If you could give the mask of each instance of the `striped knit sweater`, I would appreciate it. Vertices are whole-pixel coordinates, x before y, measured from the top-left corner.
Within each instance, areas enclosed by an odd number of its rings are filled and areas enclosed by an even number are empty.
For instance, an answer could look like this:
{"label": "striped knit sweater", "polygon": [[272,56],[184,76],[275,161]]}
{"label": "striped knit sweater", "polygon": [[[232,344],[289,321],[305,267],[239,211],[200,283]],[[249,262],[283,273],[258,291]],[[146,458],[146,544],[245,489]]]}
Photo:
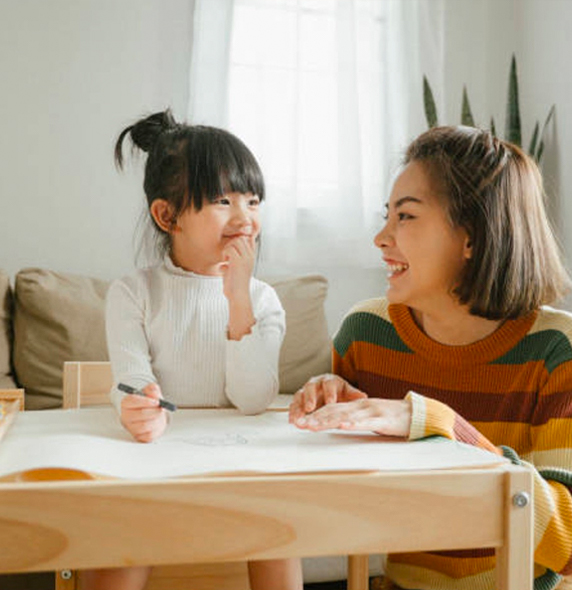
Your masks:
{"label": "striped knit sweater", "polygon": [[[525,317],[506,321],[489,337],[467,346],[446,346],[431,340],[416,325],[408,308],[403,305],[389,305],[385,299],[374,299],[359,304],[348,314],[334,340],[333,371],[371,396],[398,399],[409,396],[413,410],[410,439],[439,435],[503,454],[516,463],[529,463],[534,474],[535,531],[535,590],[555,588],[563,574],[572,573],[572,314],[545,307]],[[386,571],[388,588],[427,590],[494,590],[494,549],[393,554],[389,556]]]}

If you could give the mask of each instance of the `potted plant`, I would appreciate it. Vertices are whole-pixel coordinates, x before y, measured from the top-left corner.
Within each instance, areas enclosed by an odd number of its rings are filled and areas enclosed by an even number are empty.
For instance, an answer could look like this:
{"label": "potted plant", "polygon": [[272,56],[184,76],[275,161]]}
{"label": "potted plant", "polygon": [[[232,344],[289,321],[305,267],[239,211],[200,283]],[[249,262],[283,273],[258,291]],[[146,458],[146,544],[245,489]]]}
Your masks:
{"label": "potted plant", "polygon": [[[522,136],[518,89],[518,81],[516,59],[513,53],[510,67],[505,126],[504,139],[522,148]],[[541,130],[537,119],[529,144],[528,152],[539,164],[544,151],[544,135],[548,125],[554,115],[556,105],[552,105],[547,115]],[[439,125],[437,111],[432,91],[428,79],[424,75],[423,80],[423,97],[426,120],[430,128]],[[461,125],[475,126],[466,87],[464,85],[462,98]],[[497,135],[494,117],[490,119],[490,130],[493,135]]]}

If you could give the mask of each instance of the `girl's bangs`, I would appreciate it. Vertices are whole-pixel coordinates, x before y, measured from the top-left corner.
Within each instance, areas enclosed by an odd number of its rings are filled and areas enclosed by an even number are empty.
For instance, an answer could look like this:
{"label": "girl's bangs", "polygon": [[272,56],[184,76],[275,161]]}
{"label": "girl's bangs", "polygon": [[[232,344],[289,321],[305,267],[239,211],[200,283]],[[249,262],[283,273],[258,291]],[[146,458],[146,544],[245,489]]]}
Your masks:
{"label": "girl's bangs", "polygon": [[194,206],[199,209],[204,199],[212,202],[222,195],[232,192],[257,194],[262,201],[264,197],[264,182],[260,168],[255,158],[245,145],[237,138],[218,129],[219,133],[198,134],[190,140],[187,146],[188,178],[189,200],[193,201]]}

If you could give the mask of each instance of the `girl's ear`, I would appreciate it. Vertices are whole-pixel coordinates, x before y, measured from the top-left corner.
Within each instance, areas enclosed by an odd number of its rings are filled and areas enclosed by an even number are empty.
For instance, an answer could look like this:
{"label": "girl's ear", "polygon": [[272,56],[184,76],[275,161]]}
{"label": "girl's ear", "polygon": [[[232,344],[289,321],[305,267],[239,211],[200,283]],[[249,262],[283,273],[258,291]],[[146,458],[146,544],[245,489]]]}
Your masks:
{"label": "girl's ear", "polygon": [[150,206],[150,212],[155,222],[160,229],[166,233],[171,234],[175,229],[176,225],[173,213],[173,209],[170,203],[163,199],[155,199]]}

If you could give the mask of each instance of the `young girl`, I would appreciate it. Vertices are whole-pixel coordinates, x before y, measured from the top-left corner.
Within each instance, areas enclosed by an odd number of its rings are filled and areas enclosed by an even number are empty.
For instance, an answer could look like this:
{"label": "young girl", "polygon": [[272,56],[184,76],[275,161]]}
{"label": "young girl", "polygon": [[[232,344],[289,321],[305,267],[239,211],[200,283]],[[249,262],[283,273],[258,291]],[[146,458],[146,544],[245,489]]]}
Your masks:
{"label": "young girl", "polygon": [[[333,374],[314,378],[296,394],[290,409],[290,421],[311,431],[332,428],[363,430],[415,439],[437,434],[479,447],[528,465],[534,474],[535,554],[535,588],[555,589],[561,574],[572,573],[572,315],[544,306],[561,296],[570,283],[545,214],[541,178],[535,163],[517,147],[474,128],[447,127],[428,130],[409,146],[402,171],[394,185],[388,205],[386,224],[375,239],[388,269],[388,296],[358,304],[346,317],[334,341]],[[495,589],[494,549],[466,551],[396,554],[388,556],[384,588],[428,590]]]}
{"label": "young girl", "polygon": [[[116,162],[122,167],[122,144],[128,134],[136,147],[147,153],[144,186],[150,215],[158,235],[162,262],[114,282],[108,292],[106,318],[108,346],[115,384],[123,383],[143,390],[149,397],[124,395],[115,387],[111,394],[123,425],[137,441],[148,442],[158,439],[168,426],[168,416],[157,400],[164,396],[177,405],[189,407],[235,407],[245,414],[255,414],[265,410],[278,393],[278,356],[285,329],[285,315],[275,291],[265,283],[252,278],[257,241],[260,231],[259,205],[264,198],[263,177],[254,156],[238,138],[220,129],[175,123],[170,110],[149,116],[128,127],[120,134],[115,147]],[[248,563],[252,590],[301,590],[302,584],[300,560],[275,560]],[[84,589],[136,590],[145,587],[150,568],[138,567],[89,571],[84,574]]]}

